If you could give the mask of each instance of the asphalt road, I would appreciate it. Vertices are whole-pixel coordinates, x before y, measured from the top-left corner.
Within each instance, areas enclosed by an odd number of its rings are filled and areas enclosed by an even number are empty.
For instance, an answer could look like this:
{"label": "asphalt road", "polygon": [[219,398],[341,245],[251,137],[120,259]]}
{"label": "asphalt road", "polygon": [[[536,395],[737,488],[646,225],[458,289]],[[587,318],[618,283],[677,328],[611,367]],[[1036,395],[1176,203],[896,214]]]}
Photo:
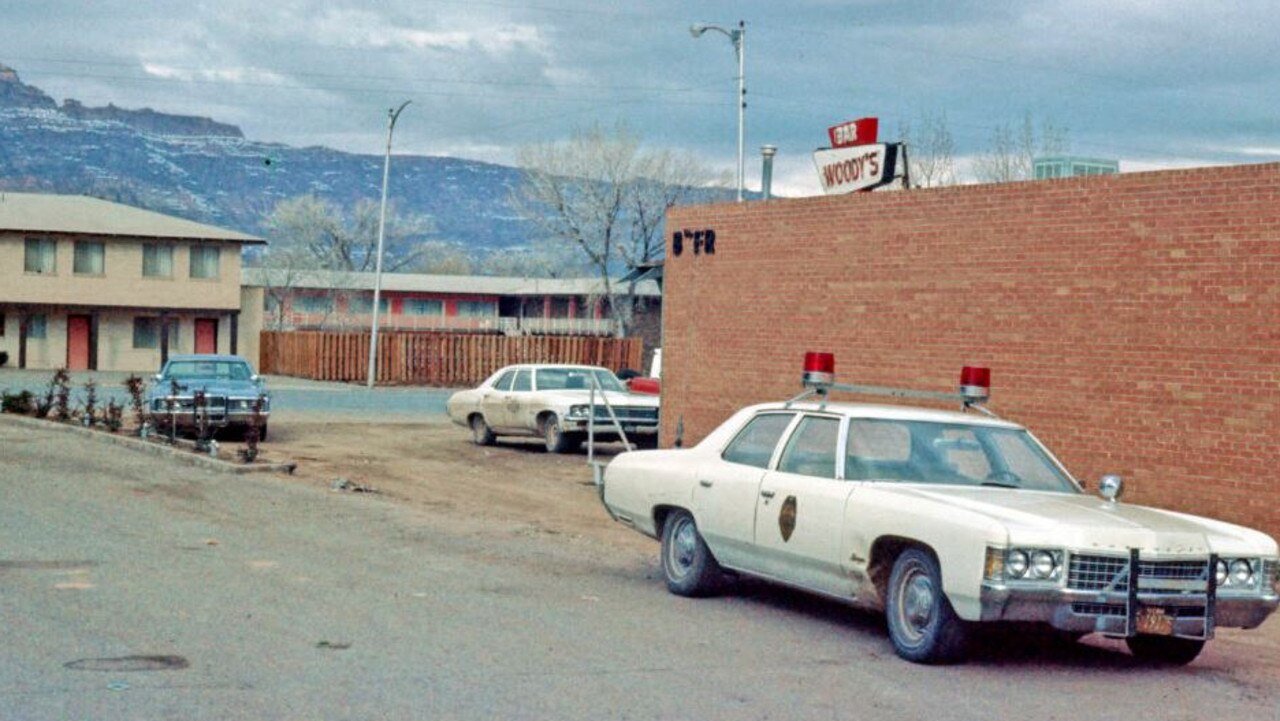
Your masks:
{"label": "asphalt road", "polygon": [[[278,376],[266,376],[266,384],[272,396],[273,411],[288,415],[305,414],[311,417],[326,416],[344,419],[359,418],[377,418],[383,421],[393,420],[418,421],[428,417],[438,420],[446,417],[446,401],[455,389],[415,387],[383,387],[367,388],[362,385],[314,381]],[[96,382],[99,404],[105,404],[109,398],[125,405],[130,401],[122,383],[131,373],[111,372],[73,372],[71,376],[72,406],[82,403],[86,393],[84,383],[92,378]],[[45,393],[53,375],[52,371],[6,369],[0,369],[0,391],[12,393],[27,390],[38,395]]]}
{"label": "asphalt road", "polygon": [[759,584],[744,584],[724,597],[692,601],[668,595],[657,578],[655,555],[549,533],[534,521],[464,522],[373,497],[329,492],[270,477],[232,477],[167,465],[161,459],[61,435],[0,425],[0,720],[79,719],[880,719],[1280,719],[1280,636],[1271,627],[1252,634],[1224,633],[1192,667],[1172,670],[1140,667],[1112,641],[1015,651],[1029,639],[1017,634],[992,642],[965,665],[943,668],[913,666],[894,657],[879,618]]}

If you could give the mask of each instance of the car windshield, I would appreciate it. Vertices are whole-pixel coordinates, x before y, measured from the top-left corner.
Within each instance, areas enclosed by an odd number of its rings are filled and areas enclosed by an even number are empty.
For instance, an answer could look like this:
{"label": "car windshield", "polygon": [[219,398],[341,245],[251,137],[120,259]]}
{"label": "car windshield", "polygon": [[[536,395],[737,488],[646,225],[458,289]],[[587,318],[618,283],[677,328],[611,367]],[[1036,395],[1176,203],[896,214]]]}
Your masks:
{"label": "car windshield", "polygon": [[546,390],[587,389],[591,387],[590,375],[595,377],[600,389],[609,391],[626,392],[626,389],[613,373],[604,369],[582,368],[541,368],[536,370],[536,386],[539,391]]}
{"label": "car windshield", "polygon": [[234,361],[174,361],[168,364],[163,375],[167,379],[181,380],[190,379],[208,379],[246,381],[251,378],[252,372],[247,363]]}
{"label": "car windshield", "polygon": [[845,477],[849,479],[954,485],[997,486],[1032,490],[1079,493],[1079,489],[1051,458],[1042,446],[1026,430],[975,425],[879,419],[852,418],[850,422],[845,464]]}

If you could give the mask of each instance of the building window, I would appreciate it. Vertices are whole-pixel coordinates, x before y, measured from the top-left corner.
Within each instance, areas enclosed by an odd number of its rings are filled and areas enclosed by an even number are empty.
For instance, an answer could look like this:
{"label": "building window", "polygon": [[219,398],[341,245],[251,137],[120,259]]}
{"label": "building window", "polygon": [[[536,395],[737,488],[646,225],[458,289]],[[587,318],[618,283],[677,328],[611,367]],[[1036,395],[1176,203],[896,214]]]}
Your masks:
{"label": "building window", "polygon": [[313,314],[332,313],[334,307],[333,298],[329,296],[313,295],[298,295],[291,299],[292,312],[301,313]]}
{"label": "building window", "polygon": [[[371,296],[357,296],[349,299],[348,304],[349,312],[355,314],[365,314],[372,313],[372,309],[373,305]],[[382,315],[388,312],[388,298],[380,298],[379,303],[379,311]]]}
{"label": "building window", "polygon": [[47,239],[27,238],[25,242],[25,249],[24,268],[27,273],[36,273],[51,274],[56,272],[56,241]]}
{"label": "building window", "polygon": [[74,244],[73,267],[73,273],[84,275],[104,275],[104,243],[95,241],[78,241]]}
{"label": "building window", "polygon": [[161,277],[168,278],[173,276],[173,249],[172,245],[150,244],[143,244],[143,256],[142,273],[144,277]]}
{"label": "building window", "polygon": [[197,245],[190,248],[190,277],[201,279],[215,279],[219,277],[219,265],[220,249],[215,246],[201,246]]}
{"label": "building window", "polygon": [[[158,349],[160,345],[160,332],[161,326],[160,319],[156,317],[135,317],[133,325],[133,349]],[[168,322],[168,344],[170,349],[174,349],[178,346],[179,338],[179,320],[171,317]]]}
{"label": "building window", "polygon": [[47,336],[47,316],[43,314],[34,314],[27,317],[27,339],[45,339]]}
{"label": "building window", "polygon": [[497,304],[490,301],[459,301],[456,303],[457,315],[461,317],[488,317],[497,315]]}
{"label": "building window", "polygon": [[403,303],[403,314],[413,316],[439,316],[443,315],[443,305],[442,301],[436,300],[412,299],[405,299]]}

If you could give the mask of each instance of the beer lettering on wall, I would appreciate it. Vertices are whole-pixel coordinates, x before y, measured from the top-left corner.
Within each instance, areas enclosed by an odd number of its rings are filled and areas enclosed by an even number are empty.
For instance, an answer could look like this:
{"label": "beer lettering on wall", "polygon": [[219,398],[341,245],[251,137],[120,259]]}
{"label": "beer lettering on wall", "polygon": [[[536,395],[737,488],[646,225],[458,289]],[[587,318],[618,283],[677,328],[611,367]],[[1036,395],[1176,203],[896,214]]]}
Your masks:
{"label": "beer lettering on wall", "polygon": [[900,151],[900,144],[874,144],[820,149],[814,152],[814,161],[819,173],[820,181],[826,194],[838,194],[869,190],[888,184],[896,178],[897,159]]}
{"label": "beer lettering on wall", "polygon": [[688,246],[694,255],[714,255],[716,236],[714,229],[706,229],[696,230],[684,229],[672,232],[672,242],[670,253],[674,256],[680,256]]}

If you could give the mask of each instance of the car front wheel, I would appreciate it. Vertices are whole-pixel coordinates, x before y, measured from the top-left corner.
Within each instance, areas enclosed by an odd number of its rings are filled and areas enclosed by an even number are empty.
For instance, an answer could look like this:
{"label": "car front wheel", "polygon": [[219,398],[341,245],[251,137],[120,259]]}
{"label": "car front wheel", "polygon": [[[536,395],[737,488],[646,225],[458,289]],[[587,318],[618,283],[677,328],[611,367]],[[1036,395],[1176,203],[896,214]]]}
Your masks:
{"label": "car front wheel", "polygon": [[1146,663],[1157,665],[1180,666],[1188,664],[1198,656],[1205,644],[1204,640],[1148,635],[1139,635],[1126,638],[1126,644],[1134,657]]}
{"label": "car front wheel", "polygon": [[483,446],[493,445],[495,441],[496,437],[492,430],[488,425],[483,416],[478,414],[473,416],[470,421],[470,425],[473,435],[473,441],[476,445]]}
{"label": "car front wheel", "polygon": [[895,561],[889,582],[886,604],[889,635],[898,655],[907,660],[919,663],[944,663],[957,660],[963,655],[966,637],[966,625],[955,613],[943,591],[939,564],[932,554],[918,548],[905,550]]}
{"label": "car front wheel", "polygon": [[664,523],[661,545],[661,564],[667,587],[674,594],[690,597],[704,596],[714,592],[717,588],[722,576],[720,567],[708,548],[697,529],[694,519],[686,510],[672,511]]}
{"label": "car front wheel", "polygon": [[563,431],[556,417],[550,416],[543,423],[543,435],[547,452],[556,453],[566,453],[576,448],[578,444],[572,436]]}

